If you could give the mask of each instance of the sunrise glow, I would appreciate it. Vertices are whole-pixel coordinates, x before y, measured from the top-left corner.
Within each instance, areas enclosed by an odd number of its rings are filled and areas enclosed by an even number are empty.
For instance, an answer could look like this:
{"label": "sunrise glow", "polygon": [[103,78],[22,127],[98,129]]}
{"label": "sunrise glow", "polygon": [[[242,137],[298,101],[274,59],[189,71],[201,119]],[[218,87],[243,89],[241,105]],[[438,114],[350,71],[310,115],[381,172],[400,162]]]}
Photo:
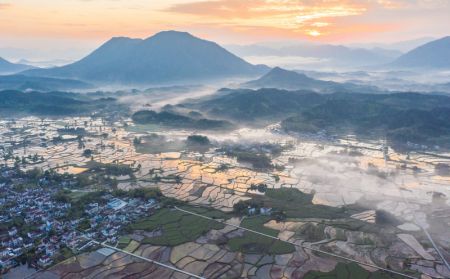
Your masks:
{"label": "sunrise glow", "polygon": [[[124,36],[145,38],[161,30],[180,30],[187,31],[212,40],[218,40],[227,43],[255,42],[259,41],[287,39],[291,40],[313,38],[318,38],[322,41],[331,42],[371,41],[385,39],[390,41],[428,35],[443,35],[450,22],[446,9],[450,7],[450,1],[424,1],[346,0],[342,1],[254,0],[179,0],[157,1],[133,0],[98,0],[94,1],[72,0],[59,1],[49,0],[0,0],[0,35],[3,39],[14,42],[36,37],[52,39],[77,39],[100,42],[113,36]],[[424,21],[431,16],[440,24],[426,25],[431,21]],[[401,14],[402,22],[395,13]],[[423,30],[420,35],[417,31]]]}
{"label": "sunrise glow", "polygon": [[319,31],[315,30],[310,30],[312,31],[308,31],[308,35],[315,37],[317,37],[321,35],[321,33]]}

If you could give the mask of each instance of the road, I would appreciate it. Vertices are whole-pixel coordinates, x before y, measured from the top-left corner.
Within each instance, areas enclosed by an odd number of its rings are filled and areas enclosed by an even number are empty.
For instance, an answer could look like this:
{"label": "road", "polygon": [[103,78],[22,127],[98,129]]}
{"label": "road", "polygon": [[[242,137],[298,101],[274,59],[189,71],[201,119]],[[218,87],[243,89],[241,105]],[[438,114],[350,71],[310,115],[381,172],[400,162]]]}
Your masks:
{"label": "road", "polygon": [[202,279],[207,279],[205,278],[200,276],[183,270],[177,268],[173,266],[162,263],[154,260],[137,255],[119,248],[112,246],[109,245],[104,242],[102,243],[92,239],[85,236],[85,238],[89,240],[93,243],[119,252],[124,253],[131,256],[148,262],[162,267],[168,269],[187,275],[193,278]]}

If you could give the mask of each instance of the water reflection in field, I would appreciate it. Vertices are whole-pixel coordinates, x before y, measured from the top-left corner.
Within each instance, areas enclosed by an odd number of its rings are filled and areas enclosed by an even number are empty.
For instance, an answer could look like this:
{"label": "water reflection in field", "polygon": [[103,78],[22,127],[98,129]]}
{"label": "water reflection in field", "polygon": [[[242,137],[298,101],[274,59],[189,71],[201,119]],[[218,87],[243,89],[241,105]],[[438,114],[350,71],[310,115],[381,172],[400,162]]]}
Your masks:
{"label": "water reflection in field", "polygon": [[[119,187],[125,189],[137,187],[160,187],[166,195],[196,203],[209,205],[229,211],[235,202],[249,198],[245,195],[251,184],[266,183],[269,188],[292,187],[308,193],[315,193],[313,202],[333,206],[342,206],[363,201],[377,208],[387,208],[396,215],[411,221],[419,216],[423,216],[420,207],[431,203],[435,192],[440,192],[445,198],[450,196],[450,177],[436,175],[435,166],[439,163],[450,163],[448,159],[427,154],[413,153],[401,154],[388,147],[386,154],[383,150],[384,146],[382,141],[359,141],[352,137],[340,140],[308,139],[301,140],[278,132],[277,124],[261,129],[243,128],[227,134],[204,132],[213,142],[231,141],[246,144],[266,142],[282,144],[292,144],[294,148],[283,151],[281,155],[273,159],[274,163],[284,166],[284,171],[256,171],[245,165],[212,150],[204,154],[184,151],[151,154],[137,153],[133,142],[134,138],[156,133],[170,140],[182,141],[192,132],[180,130],[168,130],[148,131],[132,129],[132,123],[120,123],[108,124],[104,120],[87,117],[52,120],[48,119],[26,118],[14,121],[0,121],[0,131],[1,141],[5,143],[6,150],[13,150],[13,156],[4,162],[13,166],[15,156],[24,157],[36,155],[45,157],[42,161],[31,162],[22,166],[27,170],[35,167],[55,168],[58,172],[76,174],[86,171],[86,164],[93,160],[104,163],[119,163],[139,167],[135,180],[123,179],[119,180]],[[67,137],[58,142],[53,141],[63,127],[84,128],[81,147],[78,137]],[[92,151],[92,156],[84,156],[83,152],[87,149]],[[155,180],[155,170],[161,179]],[[227,169],[221,169],[221,165],[227,165]],[[419,217],[424,223],[426,217]],[[450,201],[446,199],[447,206]]]}

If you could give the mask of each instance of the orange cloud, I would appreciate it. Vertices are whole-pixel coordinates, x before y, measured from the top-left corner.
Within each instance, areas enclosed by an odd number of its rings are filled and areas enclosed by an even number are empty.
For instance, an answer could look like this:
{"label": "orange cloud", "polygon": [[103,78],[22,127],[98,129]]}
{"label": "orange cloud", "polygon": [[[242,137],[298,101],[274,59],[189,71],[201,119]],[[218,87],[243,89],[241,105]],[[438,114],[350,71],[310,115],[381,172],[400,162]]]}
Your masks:
{"label": "orange cloud", "polygon": [[386,33],[385,38],[398,39],[397,34],[393,36],[388,34],[400,29],[386,27],[400,22],[404,24],[401,28],[403,36],[416,37],[418,28],[422,29],[420,36],[449,33],[445,29],[449,21],[448,13],[450,4],[449,0],[270,0],[103,0],[76,0],[66,1],[44,0],[0,0],[0,4],[6,2],[14,4],[1,4],[0,36],[31,38],[32,37],[79,38],[101,41],[113,36],[146,37],[161,30],[173,29],[188,31],[203,37],[221,42],[255,42],[259,40],[311,38],[325,41],[351,37],[358,39],[367,36],[378,37]]}
{"label": "orange cloud", "polygon": [[407,5],[407,3],[400,0],[393,1],[389,0],[377,0],[377,4],[381,5],[383,8],[390,9],[396,9],[405,8]]}
{"label": "orange cloud", "polygon": [[[315,1],[281,0],[211,0],[209,1],[202,1],[176,4],[164,10],[167,12],[189,14],[206,17],[214,17],[230,19],[237,18],[255,18],[279,16],[292,16],[299,15],[306,16],[309,14],[313,16],[320,11],[324,15],[339,16],[354,15],[366,11],[365,7],[356,1],[319,0]],[[321,15],[316,16],[321,18]]]}
{"label": "orange cloud", "polygon": [[301,33],[312,36],[317,37],[331,28],[335,21],[339,18],[362,15],[367,11],[368,7],[367,2],[363,1],[339,0],[305,0],[301,1],[295,0],[211,0],[176,4],[163,11],[170,13],[186,14],[198,17],[213,24],[222,23],[236,28],[248,26],[284,29],[296,34]]}

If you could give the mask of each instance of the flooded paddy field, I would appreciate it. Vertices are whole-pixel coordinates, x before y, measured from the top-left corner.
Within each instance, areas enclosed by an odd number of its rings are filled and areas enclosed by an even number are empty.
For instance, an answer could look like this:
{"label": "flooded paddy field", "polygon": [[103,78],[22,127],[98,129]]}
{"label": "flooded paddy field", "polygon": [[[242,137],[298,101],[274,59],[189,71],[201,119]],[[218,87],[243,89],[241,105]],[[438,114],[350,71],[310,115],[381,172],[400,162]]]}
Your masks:
{"label": "flooded paddy field", "polygon": [[[175,209],[159,217],[158,214],[149,218],[153,223],[144,222],[136,224],[136,230],[126,237],[123,250],[196,274],[200,274],[208,278],[315,278],[314,274],[331,275],[343,268],[348,270],[347,274],[378,278],[393,278],[389,274],[377,272],[372,268],[362,267],[355,264],[342,265],[334,258],[311,251],[308,247],[336,253],[342,256],[348,256],[365,263],[389,267],[402,270],[406,259],[411,262],[413,270],[429,275],[433,278],[444,278],[449,275],[444,266],[438,263],[437,254],[430,249],[424,248],[413,235],[401,233],[395,228],[376,230],[374,226],[368,225],[362,229],[355,230],[361,223],[345,227],[330,220],[324,222],[319,220],[310,219],[282,222],[269,221],[264,217],[251,217],[246,219],[232,218],[226,220],[229,225],[218,225],[197,236],[192,235],[192,230],[185,227],[190,225],[205,227],[204,219],[186,214],[179,214]],[[139,278],[171,277],[176,278],[190,278],[185,275],[153,265],[121,252],[110,249],[105,253],[104,248],[90,252],[81,254],[51,268],[36,278],[49,278],[44,276],[57,276],[54,278],[70,278],[75,275],[85,278],[95,278],[100,275],[114,277],[139,276]],[[256,229],[279,238],[276,240],[252,234],[234,226]],[[176,220],[175,227],[169,229],[171,222],[166,220]],[[186,224],[179,218],[186,218]],[[170,238],[163,237],[171,234]]]}
{"label": "flooded paddy field", "polygon": [[[159,127],[151,130],[135,126],[127,120],[111,124],[99,118],[79,117],[80,118],[50,119],[26,118],[0,122],[0,138],[2,143],[0,163],[11,166],[18,164],[24,170],[38,168],[76,175],[90,173],[92,162],[132,166],[136,170],[132,175],[117,175],[117,189],[127,190],[143,187],[158,187],[165,196],[187,202],[192,206],[204,206],[229,214],[239,201],[264,199],[265,193],[251,188],[251,185],[265,184],[268,189],[296,189],[312,197],[312,206],[326,206],[337,209],[358,208],[360,212],[353,212],[349,218],[289,218],[281,222],[267,221],[257,226],[258,230],[265,230],[282,240],[308,245],[365,262],[401,270],[407,261],[411,269],[435,278],[445,278],[450,276],[436,252],[424,235],[422,228],[429,230],[446,257],[450,253],[450,237],[450,177],[437,171],[438,164],[450,164],[449,154],[444,152],[428,153],[418,152],[400,153],[380,141],[361,141],[351,138],[336,140],[303,140],[280,133],[270,127],[266,129],[240,129],[227,134],[204,133],[216,146],[226,141],[250,145],[258,141],[291,146],[270,160],[283,168],[264,170],[256,169],[229,156],[213,147],[202,153],[186,149],[181,145],[169,151],[138,150],[134,140],[155,134],[164,137],[155,139],[164,142],[182,142],[194,132],[178,130],[163,130]],[[244,277],[253,278],[302,278],[311,272],[333,272],[339,261],[296,246],[277,246],[273,243],[244,241],[246,232],[235,227],[210,228],[202,234],[177,245],[156,245],[151,239],[163,231],[141,229],[130,233],[129,251],[210,278]],[[169,277],[186,278],[179,274],[159,268],[119,252],[106,255],[99,250],[79,255],[48,270],[56,278],[68,278],[76,273],[86,279],[98,276],[123,276],[139,274],[139,278]],[[397,220],[377,228],[376,220],[378,211],[387,212]],[[250,226],[245,218],[225,216],[225,220],[237,225]],[[265,249],[272,249],[271,255],[265,255]],[[375,270],[366,267],[363,271],[371,273]]]}

